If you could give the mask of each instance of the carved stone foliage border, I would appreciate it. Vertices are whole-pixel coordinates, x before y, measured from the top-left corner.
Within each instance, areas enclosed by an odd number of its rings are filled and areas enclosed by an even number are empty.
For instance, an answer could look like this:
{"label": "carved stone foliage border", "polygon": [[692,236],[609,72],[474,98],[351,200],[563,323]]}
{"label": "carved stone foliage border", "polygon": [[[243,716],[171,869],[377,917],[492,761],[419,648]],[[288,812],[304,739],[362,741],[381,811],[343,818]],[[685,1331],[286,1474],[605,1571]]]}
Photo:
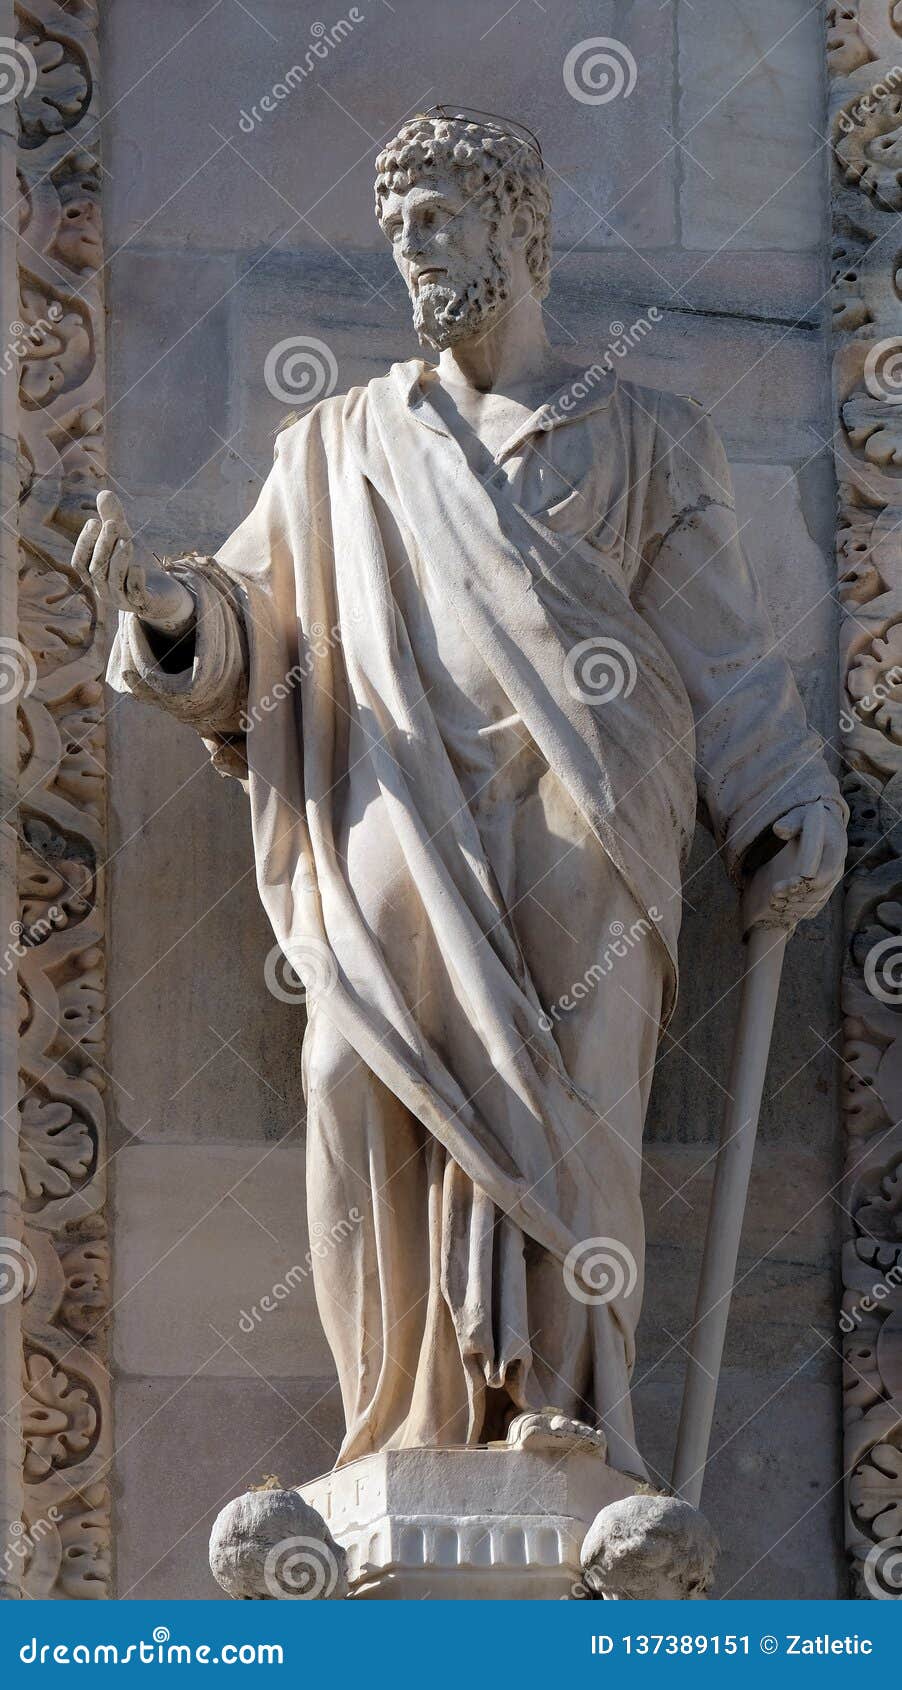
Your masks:
{"label": "carved stone foliage border", "polygon": [[[38,72],[20,101],[20,318],[30,340],[21,368],[20,636],[35,658],[39,678],[21,708],[20,882],[22,934],[21,1132],[24,1233],[38,1273],[23,1306],[24,1588],[30,1596],[101,1597],[110,1594],[109,1471],[111,1430],[105,1323],[108,1300],[108,1252],[105,1225],[104,922],[105,798],[100,645],[96,605],[68,568],[70,549],[91,505],[103,467],[103,306],[95,0],[15,0],[20,36]],[[846,795],[852,807],[843,1001],[847,1066],[844,1285],[846,1538],[859,1595],[898,1595],[902,1536],[902,174],[902,0],[850,0],[826,5],[833,165],[835,397]]]}
{"label": "carved stone foliage border", "polygon": [[95,601],[69,568],[70,550],[96,495],[103,464],[103,320],[98,87],[98,20],[95,0],[16,0],[18,39],[38,72],[18,101],[20,327],[25,325],[18,408],[21,476],[19,634],[35,660],[38,680],[20,709],[19,881],[21,905],[20,1143],[24,1237],[38,1271],[23,1307],[24,1368],[21,1429],[24,1446],[23,1586],[32,1597],[84,1598],[109,1596],[110,1558],[109,1513],[110,1410],[105,1331],[109,1273],[105,1222],[104,917],[105,806],[102,659]]}
{"label": "carved stone foliage border", "polygon": [[897,0],[861,0],[827,6],[832,170],[835,451],[838,486],[837,548],[839,575],[845,788],[851,811],[843,1001],[846,1069],[843,1285],[845,1530],[856,1594],[865,1597],[902,1597],[902,214],[902,4]]}

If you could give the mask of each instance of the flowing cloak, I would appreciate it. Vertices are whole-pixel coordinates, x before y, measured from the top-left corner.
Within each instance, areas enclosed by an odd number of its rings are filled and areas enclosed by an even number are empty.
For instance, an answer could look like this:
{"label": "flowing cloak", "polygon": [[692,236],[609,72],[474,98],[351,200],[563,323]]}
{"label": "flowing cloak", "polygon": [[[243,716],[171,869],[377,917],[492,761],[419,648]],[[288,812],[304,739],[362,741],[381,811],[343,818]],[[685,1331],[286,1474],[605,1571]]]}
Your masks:
{"label": "flowing cloak", "polygon": [[[674,1005],[681,877],[695,824],[697,790],[730,872],[738,876],[746,848],[792,806],[821,796],[843,809],[739,545],[727,466],[714,430],[693,403],[602,378],[581,404],[563,397],[541,409],[496,456],[493,474],[479,478],[430,397],[431,373],[417,360],[343,397],[325,401],[279,436],[274,465],[253,510],[215,559],[176,561],[199,603],[193,668],[168,664],[135,618],[123,616],[109,674],[113,685],[165,705],[212,739],[220,766],[246,757],[258,885],[276,937],[322,1015],[508,1228],[566,1267],[578,1294],[593,1289],[579,1277],[585,1241],[612,1240],[631,1265],[606,1301],[584,1297],[597,1336],[596,1369],[616,1351],[622,1362],[593,1392],[602,1422],[623,1430],[611,1457],[636,1468],[627,1421],[613,1413],[633,1362],[643,1247],[637,1148],[573,1078],[464,792],[394,585],[392,551],[410,551],[576,809],[649,934],[662,979],[656,1012],[665,1023]],[[339,845],[349,812],[371,827],[372,854],[390,833],[399,863],[380,915],[365,906]],[[407,924],[391,912],[413,900],[429,978],[441,982],[441,1037],[427,1036],[406,979]],[[470,1318],[465,1286],[452,1313],[462,1351]],[[591,657],[608,667],[600,688]]]}

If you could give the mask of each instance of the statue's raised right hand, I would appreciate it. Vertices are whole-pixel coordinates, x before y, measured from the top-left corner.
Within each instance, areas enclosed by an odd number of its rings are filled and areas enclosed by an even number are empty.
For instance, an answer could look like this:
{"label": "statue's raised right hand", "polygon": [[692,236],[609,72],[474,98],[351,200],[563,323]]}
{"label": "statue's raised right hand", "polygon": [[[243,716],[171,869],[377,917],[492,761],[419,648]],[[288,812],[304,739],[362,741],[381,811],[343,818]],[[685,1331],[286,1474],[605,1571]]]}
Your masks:
{"label": "statue's raised right hand", "polygon": [[88,520],[74,548],[72,560],[74,569],[90,580],[98,594],[119,609],[132,612],[153,627],[174,635],[182,633],[190,624],[195,614],[194,599],[184,583],[158,566],[150,553],[136,546],[119,500],[113,492],[106,490],[99,493],[97,499],[98,518]]}

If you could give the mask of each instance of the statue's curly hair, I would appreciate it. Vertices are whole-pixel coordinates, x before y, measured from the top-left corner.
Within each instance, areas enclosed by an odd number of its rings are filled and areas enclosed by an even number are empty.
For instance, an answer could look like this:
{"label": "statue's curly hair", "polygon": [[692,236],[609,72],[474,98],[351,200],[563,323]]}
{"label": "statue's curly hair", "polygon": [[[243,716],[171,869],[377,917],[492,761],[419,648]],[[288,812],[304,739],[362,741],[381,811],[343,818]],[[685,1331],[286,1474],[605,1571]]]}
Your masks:
{"label": "statue's curly hair", "polygon": [[488,122],[435,114],[419,114],[405,123],[376,159],[375,202],[376,217],[381,221],[383,201],[389,192],[403,193],[426,174],[452,168],[461,172],[465,194],[479,201],[495,231],[502,215],[525,203],[532,207],[536,218],[534,233],[527,246],[525,256],[539,299],[548,293],[551,258],[550,218],[551,199],[541,155],[535,142]]}

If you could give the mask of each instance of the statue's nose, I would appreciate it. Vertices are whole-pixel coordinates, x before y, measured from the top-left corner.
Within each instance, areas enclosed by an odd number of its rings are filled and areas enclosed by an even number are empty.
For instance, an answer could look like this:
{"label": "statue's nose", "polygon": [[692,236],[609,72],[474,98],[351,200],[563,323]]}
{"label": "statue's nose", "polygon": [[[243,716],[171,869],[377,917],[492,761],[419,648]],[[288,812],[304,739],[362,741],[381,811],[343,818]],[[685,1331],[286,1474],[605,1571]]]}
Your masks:
{"label": "statue's nose", "polygon": [[422,256],[429,246],[431,233],[422,224],[412,223],[405,232],[402,243],[402,254],[409,259],[415,259]]}

